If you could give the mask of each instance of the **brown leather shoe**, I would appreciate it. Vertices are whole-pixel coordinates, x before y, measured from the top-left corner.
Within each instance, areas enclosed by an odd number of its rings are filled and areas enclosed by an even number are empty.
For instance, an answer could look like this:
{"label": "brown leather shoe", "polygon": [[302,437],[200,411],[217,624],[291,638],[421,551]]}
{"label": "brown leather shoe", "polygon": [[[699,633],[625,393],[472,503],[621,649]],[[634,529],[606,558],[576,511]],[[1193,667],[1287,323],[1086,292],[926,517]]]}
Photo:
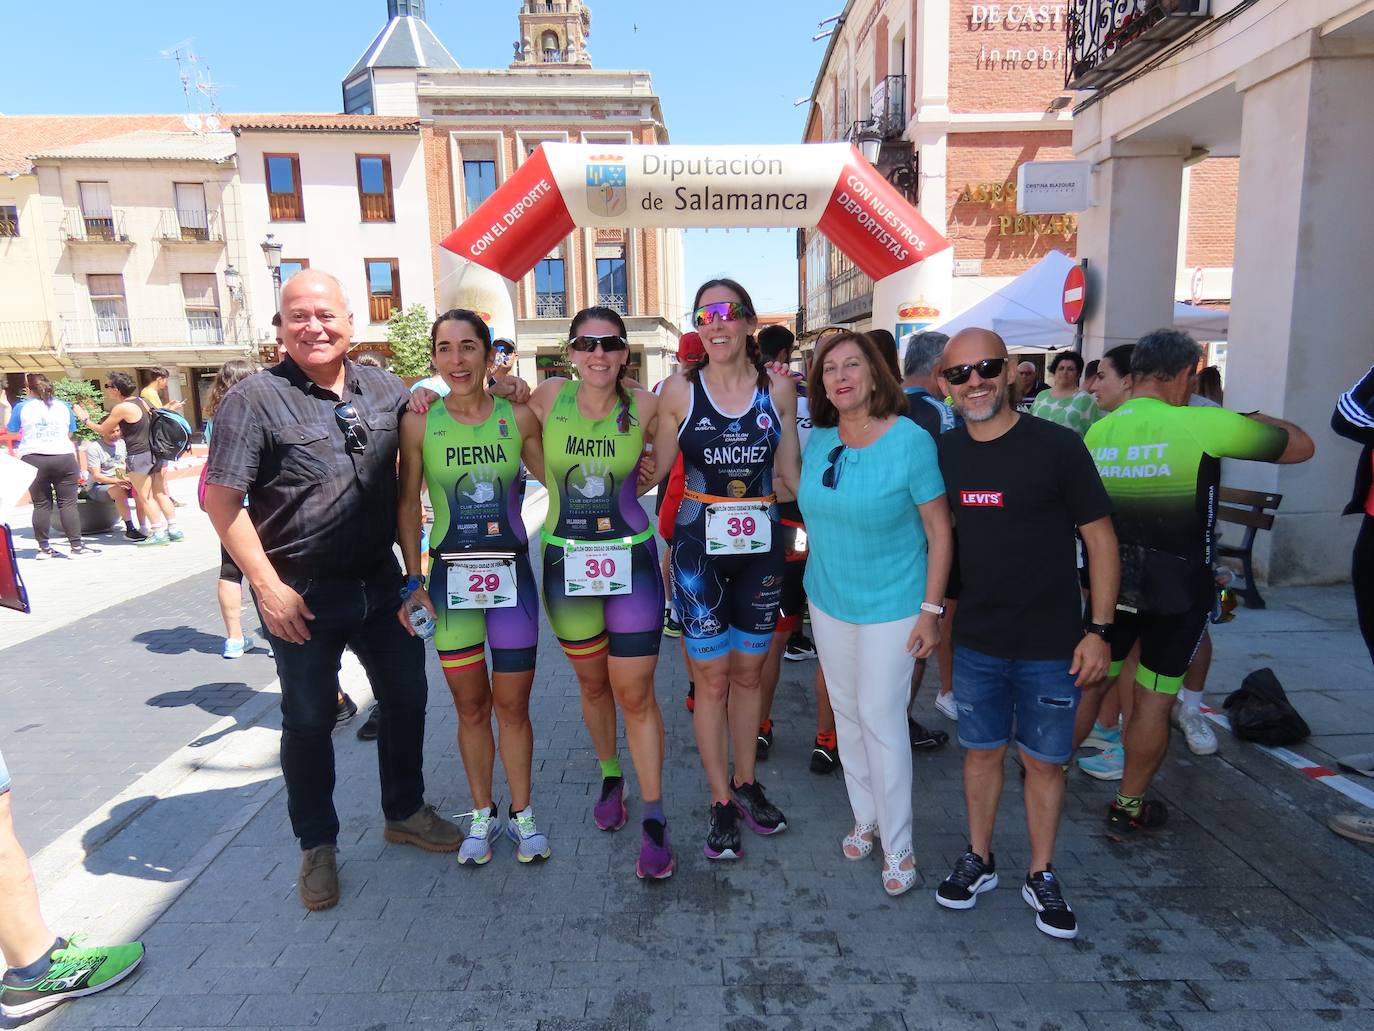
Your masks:
{"label": "brown leather shoe", "polygon": [[304,851],[298,881],[298,889],[302,903],[308,910],[315,911],[331,908],[338,903],[340,895],[339,881],[336,858],[337,848],[332,845],[323,845]]}
{"label": "brown leather shoe", "polygon": [[384,840],[393,843],[410,844],[431,852],[452,852],[458,850],[463,840],[462,832],[457,825],[440,817],[433,806],[426,804],[410,817],[402,821],[387,820],[384,829]]}

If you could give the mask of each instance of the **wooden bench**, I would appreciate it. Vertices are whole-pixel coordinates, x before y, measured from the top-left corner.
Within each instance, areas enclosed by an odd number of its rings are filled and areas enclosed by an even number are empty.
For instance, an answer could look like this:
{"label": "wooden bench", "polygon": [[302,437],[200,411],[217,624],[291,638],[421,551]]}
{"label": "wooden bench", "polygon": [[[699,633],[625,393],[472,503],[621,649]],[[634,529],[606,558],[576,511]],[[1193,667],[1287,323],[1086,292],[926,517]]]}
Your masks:
{"label": "wooden bench", "polygon": [[1238,558],[1242,564],[1243,583],[1235,586],[1248,608],[1265,609],[1265,603],[1255,584],[1252,554],[1255,539],[1258,531],[1271,529],[1275,518],[1273,511],[1281,505],[1282,495],[1220,486],[1216,517],[1218,522],[1232,523],[1246,527],[1240,544],[1217,543],[1217,555],[1224,558]]}

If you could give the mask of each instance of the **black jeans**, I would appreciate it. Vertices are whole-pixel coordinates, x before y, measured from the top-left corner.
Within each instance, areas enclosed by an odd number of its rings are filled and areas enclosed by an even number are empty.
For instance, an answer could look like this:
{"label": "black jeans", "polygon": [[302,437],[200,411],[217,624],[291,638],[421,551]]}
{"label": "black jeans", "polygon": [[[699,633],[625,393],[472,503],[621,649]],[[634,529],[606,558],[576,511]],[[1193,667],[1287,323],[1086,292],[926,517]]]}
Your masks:
{"label": "black jeans", "polygon": [[1352,558],[1352,578],[1359,626],[1365,643],[1374,662],[1374,517],[1365,514],[1356,542]]}
{"label": "black jeans", "polygon": [[427,695],[424,643],[405,632],[396,618],[403,579],[394,563],[366,579],[321,578],[305,580],[282,578],[301,594],[315,618],[308,623],[311,639],[297,646],[269,633],[281,685],[283,722],[281,758],[293,831],[304,849],[337,843],[339,821],[333,802],[335,763],[332,736],[335,725],[340,662],[345,648],[352,648],[364,669],[377,699],[383,701],[377,742],[382,809],[386,819],[403,820],[414,814],[424,803],[423,748]]}
{"label": "black jeans", "polygon": [[74,549],[82,544],[77,499],[79,467],[74,454],[55,455],[29,454],[22,457],[24,461],[37,469],[37,475],[29,489],[33,504],[32,523],[36,541],[41,550],[48,547],[54,491],[56,493],[59,518],[70,545]]}

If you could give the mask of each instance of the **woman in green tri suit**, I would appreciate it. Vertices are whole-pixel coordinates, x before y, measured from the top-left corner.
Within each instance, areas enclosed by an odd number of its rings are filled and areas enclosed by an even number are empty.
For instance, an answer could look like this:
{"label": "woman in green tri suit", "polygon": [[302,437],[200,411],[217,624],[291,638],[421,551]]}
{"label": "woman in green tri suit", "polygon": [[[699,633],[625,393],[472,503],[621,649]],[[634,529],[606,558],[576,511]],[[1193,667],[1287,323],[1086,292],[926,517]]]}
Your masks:
{"label": "woman in green tri suit", "polygon": [[541,425],[549,508],[543,532],[543,591],[548,620],[578,676],[583,713],[601,769],[602,787],[592,815],[600,830],[616,831],[628,821],[624,782],[616,752],[617,704],[625,717],[627,739],[643,799],[642,840],[636,871],[641,878],[661,879],[673,873],[673,859],[660,795],[665,732],[653,685],[662,628],[663,587],[652,526],[638,499],[641,457],[658,411],[654,394],[622,384],[628,359],[628,333],[619,313],[596,306],[579,312],[570,325],[569,351],[578,379],[550,378],[536,389],[528,403]]}
{"label": "woman in green tri suit", "polygon": [[[406,412],[401,427],[398,533],[408,577],[404,596],[414,594],[436,619],[435,644],[459,717],[458,742],[474,803],[473,818],[457,859],[460,864],[485,865],[502,830],[502,820],[491,794],[496,745],[490,724],[493,708],[500,728],[499,747],[511,794],[506,833],[513,840],[520,863],[549,858],[548,837],[538,830],[530,803],[533,735],[528,711],[538,638],[537,592],[528,557],[528,537],[521,516],[524,482],[521,459],[531,468],[542,468],[538,422],[527,407],[485,392],[492,347],[489,329],[478,315],[462,308],[444,312],[431,327],[433,365],[450,392],[424,413]],[[420,573],[421,478],[427,483],[435,520],[430,536],[432,561],[427,591]],[[413,634],[404,606],[397,616]],[[489,677],[485,645],[491,646],[492,669]]]}

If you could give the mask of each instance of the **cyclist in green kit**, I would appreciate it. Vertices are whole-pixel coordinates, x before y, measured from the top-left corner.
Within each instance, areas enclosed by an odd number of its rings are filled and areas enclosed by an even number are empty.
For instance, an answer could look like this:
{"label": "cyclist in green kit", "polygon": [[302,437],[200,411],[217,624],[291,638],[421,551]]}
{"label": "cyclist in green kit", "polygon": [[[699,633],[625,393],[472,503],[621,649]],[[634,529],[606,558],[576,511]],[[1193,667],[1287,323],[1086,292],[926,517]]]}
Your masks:
{"label": "cyclist in green kit", "polygon": [[636,868],[639,878],[662,879],[673,873],[673,856],[662,802],[663,724],[653,687],[663,622],[663,586],[652,526],[639,498],[641,458],[657,415],[657,396],[623,383],[629,357],[627,329],[620,315],[609,308],[593,307],[577,312],[569,330],[569,354],[578,379],[550,378],[537,388],[528,402],[541,424],[549,507],[542,535],[543,589],[547,618],[579,680],[583,715],[599,762],[603,783],[592,813],[598,829],[615,832],[628,821],[625,784],[616,750],[617,704],[625,719],[627,740],[643,800],[641,847]]}
{"label": "cyclist in green kit", "polygon": [[[437,318],[431,330],[433,364],[450,392],[422,413],[406,412],[401,425],[398,533],[408,577],[404,596],[415,594],[436,619],[435,646],[459,716],[458,743],[475,805],[472,820],[457,859],[462,866],[487,864],[504,825],[491,793],[496,746],[490,725],[493,709],[500,729],[499,747],[511,794],[505,833],[513,840],[520,863],[549,858],[548,836],[538,830],[531,805],[533,731],[528,712],[538,639],[538,594],[528,557],[528,537],[520,515],[525,482],[520,460],[535,470],[542,467],[538,422],[529,408],[486,393],[492,346],[489,328],[475,312],[454,308]],[[432,562],[427,589],[419,573],[422,518],[420,494],[422,476],[427,485],[436,520],[430,535]],[[404,606],[397,617],[413,633]],[[488,644],[493,658],[490,676],[485,659]]]}
{"label": "cyclist in green kit", "polygon": [[1119,793],[1107,812],[1108,835],[1119,840],[1164,824],[1168,816],[1163,801],[1143,798],[1167,750],[1170,710],[1203,635],[1212,605],[1215,515],[1222,457],[1291,465],[1308,460],[1315,451],[1310,437],[1294,424],[1255,412],[1245,416],[1222,408],[1188,407],[1189,378],[1203,355],[1200,346],[1184,332],[1159,329],[1138,340],[1130,359],[1134,396],[1088,430],[1085,440],[1114,506],[1113,518],[1121,554],[1121,584],[1115,620],[1109,634],[1112,651],[1111,676],[1116,676],[1137,640],[1141,648],[1134,690],[1134,708],[1124,734],[1125,766]]}

